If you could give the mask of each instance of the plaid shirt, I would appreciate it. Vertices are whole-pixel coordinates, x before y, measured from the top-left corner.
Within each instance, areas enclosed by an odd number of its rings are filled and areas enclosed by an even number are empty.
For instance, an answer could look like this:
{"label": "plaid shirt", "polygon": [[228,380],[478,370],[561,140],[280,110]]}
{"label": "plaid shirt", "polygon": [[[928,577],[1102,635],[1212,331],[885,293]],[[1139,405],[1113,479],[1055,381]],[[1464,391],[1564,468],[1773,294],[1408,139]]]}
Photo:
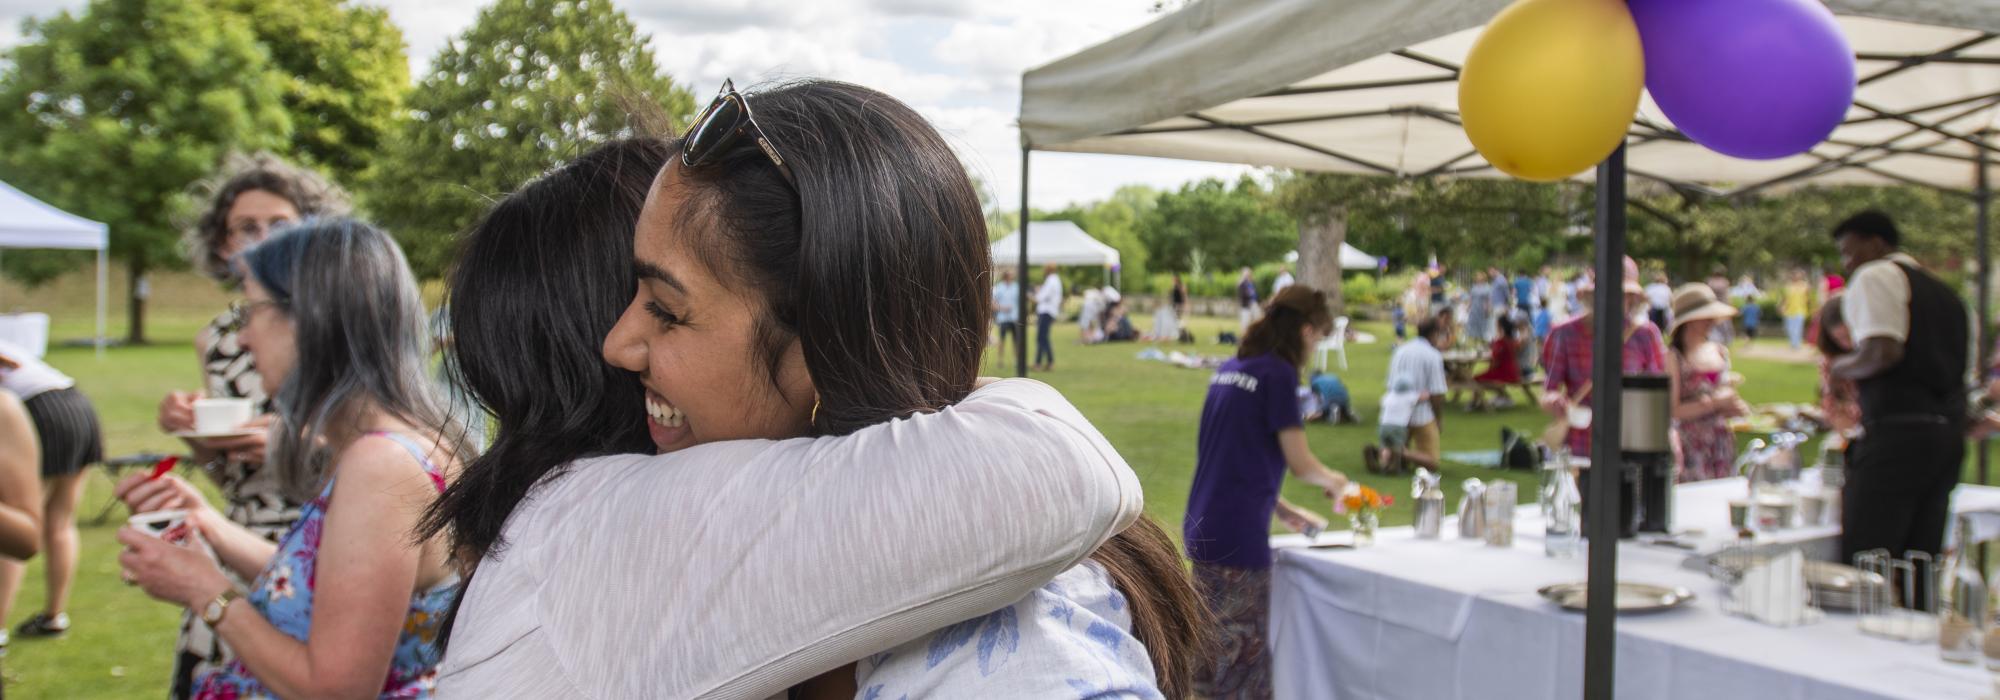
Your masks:
{"label": "plaid shirt", "polygon": [[[1542,365],[1545,370],[1545,392],[1556,392],[1575,401],[1587,403],[1591,398],[1588,392],[1579,397],[1574,394],[1591,381],[1593,330],[1592,317],[1570,319],[1554,327],[1545,342],[1542,353]],[[1629,334],[1624,344],[1622,358],[1622,372],[1627,375],[1665,373],[1665,351],[1660,330],[1649,321],[1640,321],[1637,326],[1627,326]],[[1590,448],[1590,431],[1571,429],[1568,436],[1568,445],[1573,455],[1588,456]]]}

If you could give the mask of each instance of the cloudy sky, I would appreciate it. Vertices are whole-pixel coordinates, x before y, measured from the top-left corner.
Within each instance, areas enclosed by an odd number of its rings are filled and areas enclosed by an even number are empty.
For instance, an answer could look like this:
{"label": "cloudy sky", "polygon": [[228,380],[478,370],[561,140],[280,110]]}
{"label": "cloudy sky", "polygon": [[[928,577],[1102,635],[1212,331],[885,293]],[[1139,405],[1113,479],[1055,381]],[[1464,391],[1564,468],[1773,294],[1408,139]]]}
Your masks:
{"label": "cloudy sky", "polygon": [[[647,35],[661,65],[705,102],[725,77],[744,85],[766,79],[803,76],[831,77],[874,87],[909,102],[932,119],[1003,202],[1019,202],[1018,96],[1020,73],[1156,19],[1148,0],[616,0]],[[1207,176],[1233,177],[1245,167],[1133,157],[1039,153],[1034,156],[1032,193],[1037,208],[1106,197],[1121,183],[1143,183],[1166,187]],[[422,75],[438,49],[469,26],[487,0],[363,0],[387,8],[408,41],[413,74]],[[17,42],[21,18],[81,7],[85,0],[0,0],[0,45]]]}

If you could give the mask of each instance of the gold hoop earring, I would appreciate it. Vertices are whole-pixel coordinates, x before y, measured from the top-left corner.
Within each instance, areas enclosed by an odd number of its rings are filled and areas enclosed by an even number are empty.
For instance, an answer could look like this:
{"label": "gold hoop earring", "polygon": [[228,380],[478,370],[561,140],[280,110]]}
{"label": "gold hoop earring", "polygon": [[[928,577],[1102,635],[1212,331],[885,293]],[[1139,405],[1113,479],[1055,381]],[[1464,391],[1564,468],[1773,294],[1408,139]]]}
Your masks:
{"label": "gold hoop earring", "polygon": [[816,398],[810,414],[809,423],[810,424],[816,425],[817,421],[817,413],[820,407],[820,401]]}

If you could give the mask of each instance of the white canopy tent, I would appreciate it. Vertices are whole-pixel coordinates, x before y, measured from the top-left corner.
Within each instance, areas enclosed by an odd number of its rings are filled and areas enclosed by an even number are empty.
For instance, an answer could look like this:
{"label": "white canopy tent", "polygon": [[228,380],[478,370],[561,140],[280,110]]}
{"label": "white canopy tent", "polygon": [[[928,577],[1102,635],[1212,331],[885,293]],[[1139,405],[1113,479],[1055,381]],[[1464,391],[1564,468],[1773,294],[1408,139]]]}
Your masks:
{"label": "white canopy tent", "polygon": [[[1119,251],[1093,238],[1073,222],[1063,220],[1030,222],[1028,226],[1031,243],[1027,250],[1029,266],[1052,264],[1064,266],[1090,266],[1113,267],[1120,263]],[[998,266],[1020,266],[1021,233],[1017,230],[992,245],[993,265]]]}
{"label": "white canopy tent", "polygon": [[[1364,252],[1343,241],[1340,252],[1340,265],[1343,270],[1367,270],[1378,269],[1379,261],[1377,257]],[[1296,262],[1299,256],[1298,251],[1292,251],[1287,253],[1285,258],[1287,262]]]}
{"label": "white canopy tent", "polygon": [[109,238],[107,225],[68,213],[32,197],[5,183],[0,181],[0,248],[80,249],[97,251],[96,320],[95,344],[98,355],[102,358],[106,340],[107,258]]}
{"label": "white canopy tent", "polygon": [[[1459,123],[1457,99],[1458,70],[1484,24],[1513,0],[1203,0],[1169,16],[1024,74],[1022,90],[1023,210],[1028,209],[1029,153],[1036,150],[1126,154],[1401,177],[1500,176],[1471,146]],[[2000,126],[2000,0],[1826,0],[1857,53],[1858,92],[1846,118],[1830,138],[1807,154],[1767,161],[1739,160],[1710,152],[1681,135],[1647,97],[1625,142],[1598,170],[1597,267],[1599,306],[1615,306],[1624,246],[1626,175],[1659,181],[1688,192],[1733,196],[1808,183],[1915,184],[1971,193],[1977,210],[1980,261],[1979,318],[1990,318],[1986,285],[1989,139]],[[1584,692],[1591,698],[1611,697],[1615,632],[1610,587],[1616,579],[1616,509],[1602,508],[1591,515],[1590,608],[1586,627]],[[1615,362],[1597,362],[1593,461],[1619,462],[1620,382]],[[1593,479],[1592,498],[1615,500],[1617,479]],[[1619,336],[1601,333],[1593,354],[1616,356]]]}

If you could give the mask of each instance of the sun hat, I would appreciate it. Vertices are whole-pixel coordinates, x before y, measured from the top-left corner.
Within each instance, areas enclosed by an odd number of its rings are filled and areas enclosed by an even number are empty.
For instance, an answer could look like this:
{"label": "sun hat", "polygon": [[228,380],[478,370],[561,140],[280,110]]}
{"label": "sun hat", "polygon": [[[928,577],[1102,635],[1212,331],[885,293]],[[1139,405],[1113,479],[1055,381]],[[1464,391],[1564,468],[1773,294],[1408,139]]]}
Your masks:
{"label": "sun hat", "polygon": [[1731,306],[1718,300],[1709,286],[1702,283],[1690,283],[1682,286],[1673,294],[1671,307],[1674,321],[1666,333],[1670,338],[1679,327],[1688,322],[1700,320],[1717,320],[1731,318],[1737,315],[1737,310]]}

